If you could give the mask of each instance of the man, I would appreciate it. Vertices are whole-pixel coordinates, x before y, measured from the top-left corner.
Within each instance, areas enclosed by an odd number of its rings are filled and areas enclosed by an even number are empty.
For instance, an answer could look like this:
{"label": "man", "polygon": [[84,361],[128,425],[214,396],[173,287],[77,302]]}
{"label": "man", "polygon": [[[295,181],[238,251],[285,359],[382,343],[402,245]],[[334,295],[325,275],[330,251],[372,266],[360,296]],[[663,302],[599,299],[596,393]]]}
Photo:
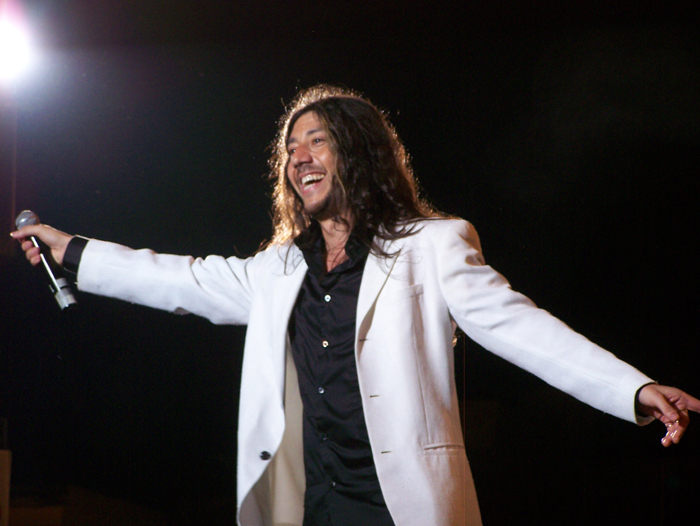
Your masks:
{"label": "man", "polygon": [[[43,225],[29,226],[11,235],[19,240],[35,234],[49,246],[56,261],[76,272],[80,289],[176,312],[192,312],[218,323],[248,324],[241,385],[237,478],[239,523],[246,525],[352,525],[445,526],[481,523],[476,496],[464,449],[453,371],[452,340],[457,325],[481,345],[588,404],[619,417],[642,424],[658,417],[668,427],[662,445],[678,443],[688,424],[688,410],[700,411],[700,401],[679,390],[659,385],[578,334],[510,288],[506,280],[483,262],[478,238],[471,224],[441,215],[417,197],[416,185],[403,146],[383,115],[369,102],[350,92],[322,85],[298,94],[281,125],[270,162],[274,177],[274,237],[265,250],[248,259],[209,257],[203,260],[130,249],[109,243],[70,236]],[[21,244],[32,264],[38,264],[38,251],[26,240]]]}

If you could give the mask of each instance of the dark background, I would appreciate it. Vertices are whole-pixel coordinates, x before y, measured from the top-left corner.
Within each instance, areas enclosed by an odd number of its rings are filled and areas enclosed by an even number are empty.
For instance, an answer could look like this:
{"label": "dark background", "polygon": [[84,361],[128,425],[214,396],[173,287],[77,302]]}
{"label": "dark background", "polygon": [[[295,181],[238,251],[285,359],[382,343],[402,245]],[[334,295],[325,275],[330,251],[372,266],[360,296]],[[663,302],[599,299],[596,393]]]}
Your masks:
{"label": "dark background", "polygon": [[[37,2],[22,2],[41,49],[41,62],[16,84],[18,209],[31,208],[47,223],[68,232],[174,253],[249,255],[271,234],[266,162],[278,119],[297,90],[324,81],[360,90],[388,113],[409,151],[424,193],[438,208],[474,222],[481,236],[487,261],[510,279],[514,287],[585,335],[658,380],[698,394],[697,168],[700,139],[700,44],[691,2],[572,2],[536,1],[464,2],[301,1],[258,2],[146,0]],[[14,488],[51,488],[80,485],[161,510],[183,524],[233,524],[238,376],[244,330],[81,294],[77,311],[63,314],[19,253],[0,259],[0,415],[9,419]],[[661,424],[640,428],[588,408],[468,342],[458,344],[458,384],[464,385],[468,451],[486,524],[675,524],[692,513],[700,483],[700,428],[692,427],[680,446],[663,450]]]}

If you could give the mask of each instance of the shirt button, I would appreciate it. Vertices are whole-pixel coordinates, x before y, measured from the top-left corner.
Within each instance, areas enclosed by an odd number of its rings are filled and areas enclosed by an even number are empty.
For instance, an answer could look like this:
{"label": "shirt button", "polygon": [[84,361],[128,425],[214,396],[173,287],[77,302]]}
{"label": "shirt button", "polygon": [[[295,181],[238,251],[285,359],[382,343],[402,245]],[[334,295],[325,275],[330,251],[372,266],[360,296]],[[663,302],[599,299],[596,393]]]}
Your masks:
{"label": "shirt button", "polygon": [[318,390],[319,393],[322,394],[326,391],[325,390],[323,387],[319,387]]}
{"label": "shirt button", "polygon": [[336,482],[334,481],[330,481],[329,484],[331,488],[335,488],[336,486]]}
{"label": "shirt button", "polygon": [[271,454],[267,451],[262,451],[260,454],[260,458],[263,460],[268,460],[271,458]]}
{"label": "shirt button", "polygon": [[322,346],[325,348],[327,348],[329,346],[329,342],[325,340],[322,342]]}
{"label": "shirt button", "polygon": [[328,436],[326,434],[322,434],[321,436],[321,440],[325,442],[326,441],[328,440]]}
{"label": "shirt button", "polygon": [[330,302],[331,298],[331,296],[330,295],[326,295],[325,294],[324,299],[326,302]]}

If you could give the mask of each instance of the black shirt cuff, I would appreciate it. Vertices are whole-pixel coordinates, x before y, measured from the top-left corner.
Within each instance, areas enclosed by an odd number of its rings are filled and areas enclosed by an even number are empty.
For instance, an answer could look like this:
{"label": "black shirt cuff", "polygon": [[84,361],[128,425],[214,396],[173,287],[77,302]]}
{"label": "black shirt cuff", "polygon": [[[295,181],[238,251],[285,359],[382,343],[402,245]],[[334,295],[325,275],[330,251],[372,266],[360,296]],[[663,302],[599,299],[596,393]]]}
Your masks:
{"label": "black shirt cuff", "polygon": [[74,236],[67,246],[63,258],[63,269],[74,278],[77,276],[79,266],[83,251],[89,240],[89,239],[79,236]]}

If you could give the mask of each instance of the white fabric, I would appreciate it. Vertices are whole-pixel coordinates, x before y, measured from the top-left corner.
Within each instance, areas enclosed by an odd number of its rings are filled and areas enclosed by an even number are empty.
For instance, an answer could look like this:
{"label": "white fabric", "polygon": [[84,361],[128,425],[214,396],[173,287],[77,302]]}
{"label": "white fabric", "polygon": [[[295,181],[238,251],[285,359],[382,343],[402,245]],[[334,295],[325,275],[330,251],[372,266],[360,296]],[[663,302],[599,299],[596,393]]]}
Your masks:
{"label": "white fabric", "polygon": [[[377,473],[388,508],[397,526],[449,526],[481,523],[476,494],[464,449],[454,379],[452,339],[456,324],[487,349],[542,378],[546,382],[607,413],[635,423],[634,398],[637,389],[652,380],[578,334],[510,288],[506,280],[483,261],[477,234],[469,223],[459,220],[428,220],[421,223],[419,233],[385,246],[393,258],[368,257],[358,298],[356,338],[356,358],[360,390]],[[210,257],[204,259],[158,254],[93,240],[84,249],[78,275],[79,289],[175,312],[189,311],[221,324],[247,324],[239,413],[237,486],[240,525],[301,524],[303,486],[298,395],[285,398],[287,324],[307,267],[296,246],[273,246],[249,259]],[[284,484],[283,498],[270,497]],[[274,455],[272,461],[260,458],[264,450]],[[285,425],[285,408],[295,416]],[[278,456],[284,434],[288,438]]]}

